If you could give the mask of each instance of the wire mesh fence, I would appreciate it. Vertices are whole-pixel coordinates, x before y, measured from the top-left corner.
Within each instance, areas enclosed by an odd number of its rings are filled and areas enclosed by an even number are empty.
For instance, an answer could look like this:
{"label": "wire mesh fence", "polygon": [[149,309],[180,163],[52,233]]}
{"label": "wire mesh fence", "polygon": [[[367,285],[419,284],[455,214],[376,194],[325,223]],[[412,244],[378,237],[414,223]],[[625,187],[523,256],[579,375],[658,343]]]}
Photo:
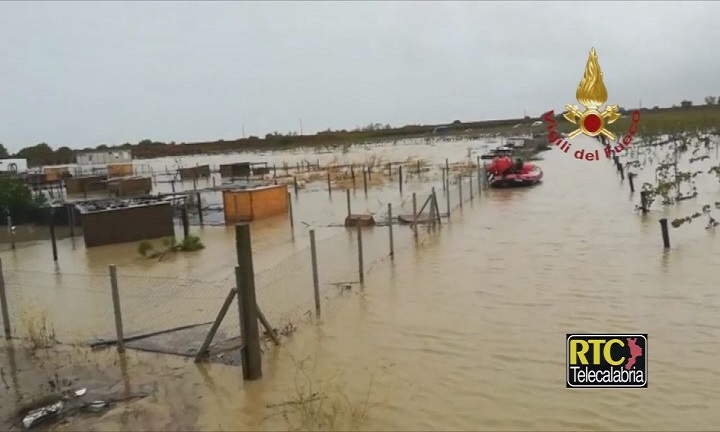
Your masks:
{"label": "wire mesh fence", "polygon": [[[397,255],[431,232],[426,225],[418,226],[417,241],[412,224],[398,223],[398,215],[429,214],[434,203],[431,199],[433,187],[438,210],[443,216],[472,199],[480,199],[476,166],[458,169],[466,174],[462,177],[454,175],[455,170],[447,178],[431,171],[418,173],[425,181],[409,185],[403,192],[371,204],[376,225],[367,227],[315,227],[318,292],[322,304],[350,288],[391,258],[390,221],[388,215],[388,204],[392,204],[392,251]],[[112,296],[110,271],[95,274],[49,273],[31,270],[4,269],[2,274],[13,337],[32,338],[38,332],[50,333],[60,341],[71,343],[115,339],[115,317]],[[212,280],[136,275],[129,274],[121,267],[117,268],[117,281],[124,336],[130,338],[214,321],[230,290],[235,286],[235,262],[229,260]],[[271,265],[255,270],[255,286],[258,305],[275,329],[281,329],[314,314],[315,298],[312,249],[308,237],[299,237],[293,251]],[[238,312],[229,312],[219,329],[226,339],[238,337],[240,333]],[[362,241],[362,264],[360,258],[359,241]],[[413,192],[417,195],[413,206]],[[237,310],[236,304],[229,310]]]}

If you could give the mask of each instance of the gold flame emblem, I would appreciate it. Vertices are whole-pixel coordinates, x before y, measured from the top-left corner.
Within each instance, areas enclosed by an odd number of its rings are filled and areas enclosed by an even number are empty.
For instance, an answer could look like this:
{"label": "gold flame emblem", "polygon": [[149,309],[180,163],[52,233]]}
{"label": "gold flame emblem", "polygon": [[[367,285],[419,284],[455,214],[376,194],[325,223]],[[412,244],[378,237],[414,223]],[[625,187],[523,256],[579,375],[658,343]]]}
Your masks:
{"label": "gold flame emblem", "polygon": [[568,112],[563,116],[572,123],[579,127],[567,136],[573,138],[581,133],[593,137],[601,134],[612,140],[616,139],[615,135],[604,127],[614,122],[620,117],[617,105],[608,106],[603,111],[599,111],[600,107],[607,101],[607,90],[604,84],[595,48],[592,48],[589,54],[584,74],[576,93],[576,100],[585,107],[585,111],[580,111],[575,105],[566,105]]}

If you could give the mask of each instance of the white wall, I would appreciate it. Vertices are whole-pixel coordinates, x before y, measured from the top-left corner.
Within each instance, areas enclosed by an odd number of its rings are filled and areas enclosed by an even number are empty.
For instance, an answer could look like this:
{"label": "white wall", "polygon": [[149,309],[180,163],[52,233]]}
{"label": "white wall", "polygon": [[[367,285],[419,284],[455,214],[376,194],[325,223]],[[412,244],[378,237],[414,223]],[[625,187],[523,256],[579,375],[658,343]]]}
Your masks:
{"label": "white wall", "polygon": [[28,168],[26,159],[0,159],[0,172],[16,171],[17,172],[26,172]]}
{"label": "white wall", "polygon": [[78,165],[103,165],[117,163],[131,162],[132,158],[130,150],[116,150],[114,151],[105,151],[82,153],[77,155],[76,160]]}

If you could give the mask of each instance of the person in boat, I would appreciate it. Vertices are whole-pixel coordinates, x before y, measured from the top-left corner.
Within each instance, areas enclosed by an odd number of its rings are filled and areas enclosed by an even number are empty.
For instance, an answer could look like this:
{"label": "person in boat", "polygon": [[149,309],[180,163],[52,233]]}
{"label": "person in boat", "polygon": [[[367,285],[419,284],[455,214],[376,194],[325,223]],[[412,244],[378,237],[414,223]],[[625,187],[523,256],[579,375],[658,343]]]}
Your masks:
{"label": "person in boat", "polygon": [[508,174],[518,174],[522,173],[523,168],[524,164],[523,160],[520,158],[516,158],[516,159],[513,165],[512,163],[503,174],[507,175]]}

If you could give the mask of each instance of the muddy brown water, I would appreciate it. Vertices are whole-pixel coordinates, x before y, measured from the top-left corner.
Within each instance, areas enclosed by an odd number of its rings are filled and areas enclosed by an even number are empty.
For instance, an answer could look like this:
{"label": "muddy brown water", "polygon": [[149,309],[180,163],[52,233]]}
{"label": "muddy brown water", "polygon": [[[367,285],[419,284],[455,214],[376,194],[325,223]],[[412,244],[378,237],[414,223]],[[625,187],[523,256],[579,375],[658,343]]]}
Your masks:
{"label": "muddy brown water", "polygon": [[[392,260],[381,261],[366,276],[365,285],[325,302],[320,322],[305,321],[279,348],[269,347],[264,356],[264,378],[257,382],[243,382],[238,368],[221,365],[195,365],[181,358],[130,352],[129,378],[132,386],[154,385],[155,395],[97,418],[74,418],[69,428],[103,430],[168,428],[213,430],[284,429],[301,423],[297,413],[283,417],[281,409],[267,406],[295,400],[306,384],[332,401],[347,395],[353,406],[371,405],[361,429],[406,430],[609,430],[708,430],[719,424],[720,377],[715,364],[720,351],[720,302],[714,269],[720,262],[720,242],[698,222],[671,231],[672,249],[663,251],[657,218],[683,216],[720,197],[717,180],[702,183],[702,196],[667,210],[657,210],[644,217],[632,211],[639,197],[630,195],[609,161],[580,162],[554,149],[543,154],[544,184],[528,190],[485,190],[482,197],[453,210],[452,220],[437,233],[423,234],[420,246],[411,245]],[[649,333],[649,388],[573,390],[565,388],[565,333]],[[206,229],[209,247],[201,261],[182,256],[160,266],[136,260],[131,248],[114,247],[94,253],[62,251],[62,269],[102,270],[111,260],[151,274],[210,275],[220,272],[232,251],[232,228]],[[47,258],[32,260],[46,244],[2,254],[5,265],[34,262],[47,267]],[[257,229],[257,239],[287,250],[285,220],[277,220],[277,228]],[[466,157],[468,143],[454,143],[447,149],[431,149],[437,159]],[[314,199],[301,195],[299,201],[328,201],[327,192],[318,191]],[[271,267],[274,253],[258,254],[258,262]],[[333,207],[336,215],[344,215],[344,199],[319,211]],[[343,418],[335,418],[334,428],[343,427]],[[314,222],[327,221],[326,215],[317,215]]]}

